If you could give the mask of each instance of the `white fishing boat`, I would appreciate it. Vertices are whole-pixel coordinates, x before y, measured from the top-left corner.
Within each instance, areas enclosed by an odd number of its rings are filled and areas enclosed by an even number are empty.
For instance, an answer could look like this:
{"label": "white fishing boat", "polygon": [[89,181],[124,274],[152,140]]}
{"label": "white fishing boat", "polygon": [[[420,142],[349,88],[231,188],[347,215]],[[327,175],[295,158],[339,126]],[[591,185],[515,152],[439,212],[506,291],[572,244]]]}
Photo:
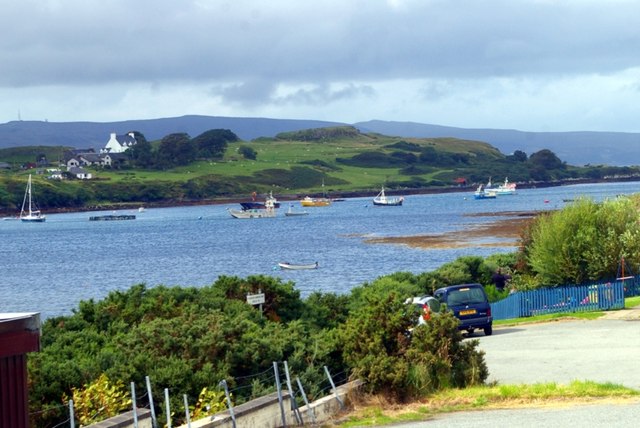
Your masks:
{"label": "white fishing boat", "polygon": [[501,184],[497,187],[492,189],[498,195],[512,195],[516,193],[516,184],[514,183],[509,183],[508,178],[505,178],[505,180],[503,184]]}
{"label": "white fishing boat", "polygon": [[239,210],[229,209],[228,211],[232,217],[240,219],[266,218],[271,217],[275,217],[275,211],[266,209],[259,209]]}
{"label": "white fishing boat", "polygon": [[310,264],[295,264],[287,262],[281,262],[277,265],[283,270],[300,270],[313,269],[317,269],[319,265],[318,262],[317,262]]}
{"label": "white fishing boat", "polygon": [[275,217],[276,215],[276,202],[275,198],[271,197],[267,197],[263,208],[255,208],[238,210],[232,209],[227,209],[232,217],[240,219],[266,218]]}
{"label": "white fishing boat", "polygon": [[32,197],[32,179],[30,174],[28,178],[28,181],[24,197],[20,215],[20,220],[23,222],[43,222],[46,220],[46,216],[38,209]]}
{"label": "white fishing boat", "polygon": [[493,190],[483,188],[483,187],[482,183],[478,188],[474,194],[474,198],[477,199],[495,199],[497,195],[495,191]]}
{"label": "white fishing boat", "polygon": [[401,206],[405,198],[401,196],[399,197],[388,197],[386,196],[384,187],[383,186],[380,192],[373,200],[373,204],[377,206]]}

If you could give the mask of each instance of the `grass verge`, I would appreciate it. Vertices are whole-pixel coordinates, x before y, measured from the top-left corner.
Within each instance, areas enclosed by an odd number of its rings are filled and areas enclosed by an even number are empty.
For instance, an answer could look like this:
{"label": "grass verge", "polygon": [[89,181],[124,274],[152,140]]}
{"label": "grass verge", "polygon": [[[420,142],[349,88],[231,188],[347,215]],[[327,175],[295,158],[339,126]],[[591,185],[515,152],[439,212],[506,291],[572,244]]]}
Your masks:
{"label": "grass verge", "polygon": [[[606,313],[602,311],[595,311],[593,312],[571,312],[548,314],[516,319],[504,320],[496,320],[493,322],[494,326],[509,326],[534,323],[555,321],[579,319],[588,320],[598,319]],[[632,308],[640,305],[640,296],[625,298],[625,308]]]}
{"label": "grass verge", "polygon": [[410,404],[392,404],[379,397],[370,397],[355,405],[350,414],[333,423],[333,425],[346,428],[355,427],[388,425],[407,422],[428,420],[439,414],[462,411],[498,409],[593,403],[594,401],[621,402],[636,400],[640,397],[640,392],[617,384],[586,381],[574,381],[567,385],[552,383],[544,383],[528,385],[494,385],[445,390]]}

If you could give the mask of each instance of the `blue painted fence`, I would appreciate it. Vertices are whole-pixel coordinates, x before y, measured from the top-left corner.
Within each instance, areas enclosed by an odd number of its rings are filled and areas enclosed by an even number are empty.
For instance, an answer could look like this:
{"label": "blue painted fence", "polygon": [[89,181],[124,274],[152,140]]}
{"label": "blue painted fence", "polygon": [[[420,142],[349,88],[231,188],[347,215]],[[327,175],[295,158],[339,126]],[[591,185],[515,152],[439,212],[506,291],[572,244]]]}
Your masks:
{"label": "blue painted fence", "polygon": [[630,282],[620,280],[586,285],[562,286],[512,293],[507,298],[491,304],[493,320],[512,319],[559,312],[582,312],[602,310],[620,309],[624,307],[624,301],[625,293],[628,289]]}

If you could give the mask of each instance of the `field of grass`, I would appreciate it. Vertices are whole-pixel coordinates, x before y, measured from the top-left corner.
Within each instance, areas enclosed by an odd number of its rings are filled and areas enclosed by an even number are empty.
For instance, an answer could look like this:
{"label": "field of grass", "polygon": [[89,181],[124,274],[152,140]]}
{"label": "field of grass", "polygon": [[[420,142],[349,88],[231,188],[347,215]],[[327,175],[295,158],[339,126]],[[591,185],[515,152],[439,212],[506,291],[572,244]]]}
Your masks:
{"label": "field of grass", "polygon": [[[294,168],[303,168],[318,174],[311,185],[304,185],[280,190],[284,191],[316,193],[336,191],[375,191],[387,183],[400,183],[418,178],[428,182],[436,179],[437,175],[448,171],[443,169],[414,176],[402,175],[400,167],[360,167],[338,162],[337,159],[348,159],[365,152],[390,153],[398,150],[388,146],[400,141],[410,143],[420,147],[430,146],[441,152],[477,154],[498,158],[502,156],[497,150],[487,144],[447,138],[429,139],[403,139],[372,134],[362,134],[355,138],[339,138],[322,141],[293,141],[274,139],[260,139],[250,142],[238,142],[230,143],[222,160],[199,161],[186,166],[164,171],[138,170],[124,170],[120,171],[100,170],[94,171],[97,177],[114,181],[185,181],[202,176],[213,175],[235,178],[240,181],[250,181],[258,174],[266,172],[277,175],[279,171],[290,171]],[[239,153],[239,148],[246,144],[257,152],[257,160],[244,159]],[[326,181],[325,188],[321,186]]]}

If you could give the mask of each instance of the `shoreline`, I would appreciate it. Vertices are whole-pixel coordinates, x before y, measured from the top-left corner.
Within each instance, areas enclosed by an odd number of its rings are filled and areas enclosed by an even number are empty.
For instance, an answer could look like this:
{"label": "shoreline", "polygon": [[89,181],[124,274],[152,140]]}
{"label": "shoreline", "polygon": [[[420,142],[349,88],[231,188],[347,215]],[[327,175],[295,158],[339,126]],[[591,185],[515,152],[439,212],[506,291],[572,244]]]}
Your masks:
{"label": "shoreline", "polygon": [[[136,210],[140,207],[149,208],[165,208],[185,206],[198,206],[227,204],[245,202],[251,199],[250,194],[245,197],[235,196],[195,200],[170,200],[151,202],[132,202],[76,207],[60,207],[56,208],[40,207],[45,214],[71,213],[94,211]],[[582,184],[631,182],[640,181],[640,177],[627,177],[612,179],[584,179],[564,180],[555,182],[517,183],[518,189],[545,188]],[[390,196],[425,195],[432,194],[459,193],[473,193],[477,187],[473,185],[442,188],[428,188],[393,190],[387,190],[386,193]],[[378,191],[329,191],[333,199],[365,197],[375,197]],[[288,203],[298,201],[306,196],[315,197],[322,197],[322,193],[305,193],[283,194],[278,197],[278,201]],[[12,211],[5,209],[0,209],[0,216],[7,217],[19,217],[19,209]]]}

